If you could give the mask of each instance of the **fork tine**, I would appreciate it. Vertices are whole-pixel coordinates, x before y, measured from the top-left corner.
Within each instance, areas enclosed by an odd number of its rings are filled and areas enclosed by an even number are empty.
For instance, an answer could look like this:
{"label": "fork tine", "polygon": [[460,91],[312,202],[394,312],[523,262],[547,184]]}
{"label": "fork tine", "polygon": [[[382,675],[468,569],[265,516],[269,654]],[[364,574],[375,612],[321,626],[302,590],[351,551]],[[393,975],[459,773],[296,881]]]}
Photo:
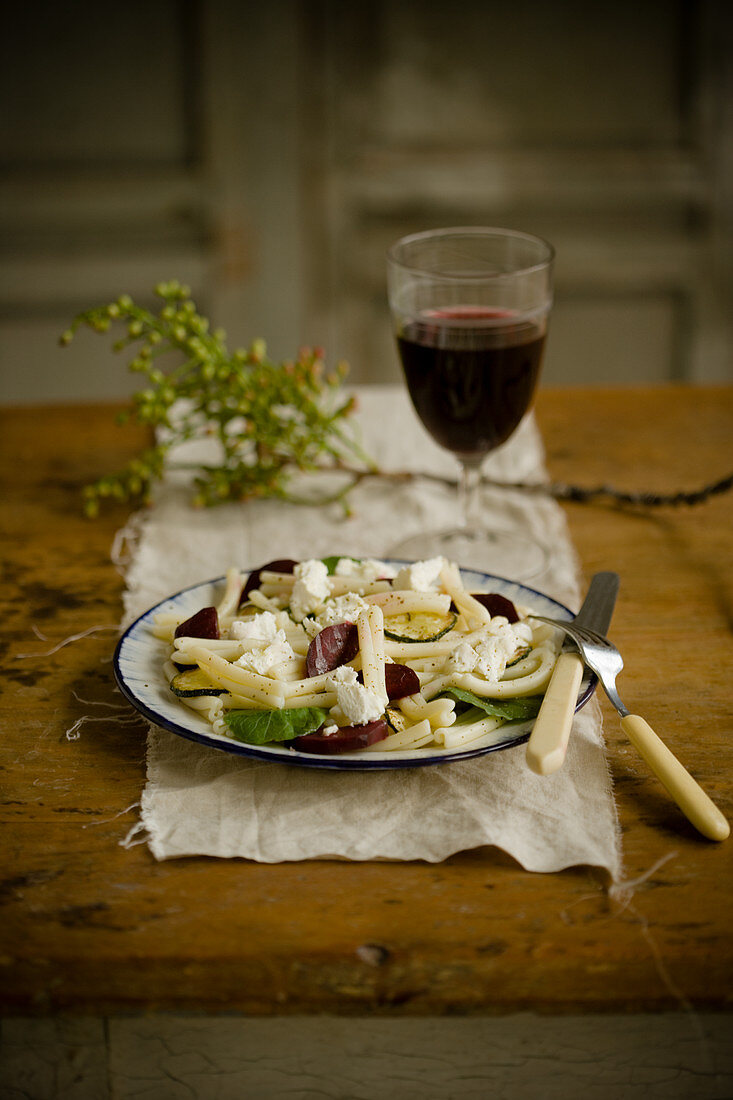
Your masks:
{"label": "fork tine", "polygon": [[567,622],[537,615],[531,617],[552,625],[567,633],[571,637],[577,637],[584,641],[598,645],[609,650],[616,650],[617,647],[605,636],[590,628],[583,626],[578,626],[572,621]]}
{"label": "fork tine", "polygon": [[572,621],[553,620],[545,617],[535,616],[545,622],[555,626],[564,632],[574,643],[580,654],[583,661],[599,678],[606,692],[615,706],[623,707],[615,687],[615,678],[625,665],[617,647],[604,636],[589,628],[577,625]]}
{"label": "fork tine", "polygon": [[592,643],[607,649],[616,649],[612,642],[606,637],[591,629],[583,627],[577,627],[573,626],[572,629],[576,635]]}

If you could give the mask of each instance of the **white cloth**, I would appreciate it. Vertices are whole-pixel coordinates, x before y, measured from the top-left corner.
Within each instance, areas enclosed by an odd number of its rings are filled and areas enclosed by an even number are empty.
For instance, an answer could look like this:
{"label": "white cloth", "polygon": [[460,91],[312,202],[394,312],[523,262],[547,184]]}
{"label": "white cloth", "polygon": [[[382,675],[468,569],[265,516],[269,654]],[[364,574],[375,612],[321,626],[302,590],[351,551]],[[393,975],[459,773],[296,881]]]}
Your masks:
{"label": "white cloth", "polygon": [[[439,861],[458,851],[491,844],[505,850],[529,871],[548,872],[583,864],[605,868],[615,880],[620,871],[620,842],[615,806],[604,750],[599,707],[594,699],[575,718],[565,767],[551,777],[537,777],[526,767],[524,746],[440,766],[372,772],[333,772],[253,761],[191,742],[151,726],[141,819],[156,859],[202,854],[270,862],[316,858],[378,859]],[[127,575],[126,623],[177,589],[222,575],[229,566],[254,567],[274,558],[318,557],[336,553],[384,557],[397,539],[456,519],[456,496],[449,488],[425,480],[407,485],[367,479],[351,496],[352,516],[345,520],[338,506],[316,508],[266,501],[194,512],[189,506],[185,485],[168,482],[142,526]],[[366,448],[385,468],[454,473],[455,462],[427,436],[399,385],[360,389],[358,414]],[[551,550],[548,570],[533,585],[576,609],[579,602],[578,566],[561,508],[544,495],[486,488],[481,504],[494,519],[517,522]],[[507,481],[546,479],[541,439],[530,415],[508,443],[487,460],[486,473]]]}

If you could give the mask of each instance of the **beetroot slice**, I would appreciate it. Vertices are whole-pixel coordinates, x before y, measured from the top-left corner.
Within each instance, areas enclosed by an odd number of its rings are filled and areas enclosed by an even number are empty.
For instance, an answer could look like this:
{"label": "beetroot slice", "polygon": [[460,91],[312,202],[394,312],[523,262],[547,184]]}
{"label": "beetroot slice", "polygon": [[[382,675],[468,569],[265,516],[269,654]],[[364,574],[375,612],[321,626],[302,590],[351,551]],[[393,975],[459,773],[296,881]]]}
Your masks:
{"label": "beetroot slice", "polygon": [[485,607],[486,607],[492,617],[497,616],[504,616],[510,624],[519,621],[519,616],[513,603],[507,598],[497,593],[472,593],[473,597]]}
{"label": "beetroot slice", "polygon": [[220,634],[217,609],[213,605],[200,610],[176,628],[174,633],[174,637],[192,637],[210,639],[219,639]]}
{"label": "beetroot slice", "polygon": [[323,726],[320,730],[293,739],[292,746],[302,752],[329,755],[361,749],[384,739],[389,735],[389,728],[385,718],[380,718],[366,724],[339,728],[336,733],[326,735],[323,731]]}
{"label": "beetroot slice", "polygon": [[[388,698],[391,701],[415,694],[420,690],[420,682],[416,672],[407,666],[396,663],[386,663],[385,668],[385,686]],[[363,683],[363,676],[360,670],[357,674],[358,681]]]}
{"label": "beetroot slice", "polygon": [[390,701],[417,693],[420,689],[420,681],[416,672],[407,666],[395,663],[386,663],[385,668],[385,685],[387,694]]}
{"label": "beetroot slice", "polygon": [[357,654],[359,647],[357,625],[351,622],[342,622],[325,627],[310,643],[306,658],[306,675],[310,677],[329,672],[353,659]]}
{"label": "beetroot slice", "polygon": [[242,590],[238,606],[240,609],[247,600],[250,591],[259,587],[261,582],[260,579],[263,571],[293,574],[295,567],[298,563],[291,559],[278,559],[267,563],[251,572]]}

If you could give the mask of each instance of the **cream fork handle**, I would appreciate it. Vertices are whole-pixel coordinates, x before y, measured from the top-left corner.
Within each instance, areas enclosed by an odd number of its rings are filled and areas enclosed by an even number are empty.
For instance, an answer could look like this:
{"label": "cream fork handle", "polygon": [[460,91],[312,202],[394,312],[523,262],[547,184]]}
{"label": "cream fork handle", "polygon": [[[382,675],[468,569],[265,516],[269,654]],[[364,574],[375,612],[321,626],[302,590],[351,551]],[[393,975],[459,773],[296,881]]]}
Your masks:
{"label": "cream fork handle", "polygon": [[730,830],[728,821],[674,755],[655,733],[644,719],[638,715],[628,714],[621,718],[621,726],[629,739],[685,815],[701,834],[712,840],[723,841],[729,836]]}
{"label": "cream fork handle", "polygon": [[577,653],[564,651],[559,656],[527,745],[526,759],[531,770],[540,775],[548,775],[560,769],[565,757],[579,689],[583,674],[583,661]]}

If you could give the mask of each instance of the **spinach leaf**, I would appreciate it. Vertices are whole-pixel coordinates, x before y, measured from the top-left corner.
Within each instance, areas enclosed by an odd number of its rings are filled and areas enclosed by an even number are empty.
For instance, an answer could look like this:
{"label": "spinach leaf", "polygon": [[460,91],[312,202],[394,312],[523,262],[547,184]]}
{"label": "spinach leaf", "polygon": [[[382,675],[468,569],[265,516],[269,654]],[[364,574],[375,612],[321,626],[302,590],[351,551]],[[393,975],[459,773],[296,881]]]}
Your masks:
{"label": "spinach leaf", "polygon": [[543,696],[534,696],[518,697],[499,700],[481,697],[469,691],[455,687],[448,687],[439,695],[450,697],[461,703],[481,709],[488,715],[493,717],[502,718],[507,721],[521,721],[536,717],[541,705]]}
{"label": "spinach leaf", "polygon": [[224,716],[224,721],[235,740],[256,745],[288,740],[319,729],[324,723],[329,714],[325,709],[317,707],[305,707],[279,710],[230,710]]}
{"label": "spinach leaf", "polygon": [[355,558],[348,555],[333,555],[321,559],[326,566],[329,575],[334,575],[338,563],[343,557],[356,563],[360,563],[361,559]]}

